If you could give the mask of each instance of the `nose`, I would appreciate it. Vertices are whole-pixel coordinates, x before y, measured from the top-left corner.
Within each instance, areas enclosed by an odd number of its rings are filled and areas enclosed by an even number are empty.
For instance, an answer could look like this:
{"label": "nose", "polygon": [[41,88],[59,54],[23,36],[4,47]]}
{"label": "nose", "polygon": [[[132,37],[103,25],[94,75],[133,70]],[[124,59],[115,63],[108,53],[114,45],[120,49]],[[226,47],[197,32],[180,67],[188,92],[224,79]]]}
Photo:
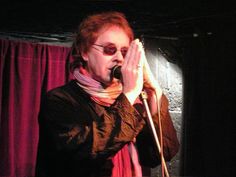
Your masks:
{"label": "nose", "polygon": [[117,63],[118,64],[122,64],[124,60],[124,58],[121,52],[122,51],[117,51],[114,57],[114,59]]}

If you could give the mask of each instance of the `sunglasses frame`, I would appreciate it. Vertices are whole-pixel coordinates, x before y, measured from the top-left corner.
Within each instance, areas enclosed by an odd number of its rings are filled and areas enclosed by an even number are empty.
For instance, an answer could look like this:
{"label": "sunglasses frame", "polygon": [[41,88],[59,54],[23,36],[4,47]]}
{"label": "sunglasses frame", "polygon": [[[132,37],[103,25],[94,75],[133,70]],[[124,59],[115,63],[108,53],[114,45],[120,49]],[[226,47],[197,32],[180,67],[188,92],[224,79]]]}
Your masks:
{"label": "sunglasses frame", "polygon": [[[117,48],[114,44],[103,45],[97,44],[92,44],[99,47],[102,47],[103,49],[103,54],[111,56],[116,54],[117,51],[120,51],[123,57],[125,57],[127,53],[128,49],[128,47],[127,49],[124,54],[124,50],[123,52],[122,49],[125,48],[127,47],[124,47],[119,50]],[[109,52],[109,48],[112,48],[108,46],[112,46],[110,45],[115,46],[113,48],[115,49],[114,52],[112,51]],[[95,49],[97,49],[99,51],[101,51],[96,48],[92,47]]]}

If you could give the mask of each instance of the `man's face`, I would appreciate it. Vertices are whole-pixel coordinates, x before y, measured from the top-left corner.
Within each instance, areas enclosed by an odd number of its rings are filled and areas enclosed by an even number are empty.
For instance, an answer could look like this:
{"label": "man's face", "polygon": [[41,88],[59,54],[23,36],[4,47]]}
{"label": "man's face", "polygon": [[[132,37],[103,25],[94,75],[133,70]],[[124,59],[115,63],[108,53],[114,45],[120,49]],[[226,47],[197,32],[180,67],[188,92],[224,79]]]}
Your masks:
{"label": "man's face", "polygon": [[[84,59],[87,63],[87,69],[89,76],[107,86],[111,84],[117,79],[115,79],[111,78],[111,72],[112,68],[116,65],[122,65],[124,58],[122,55],[123,52],[123,55],[127,52],[130,42],[129,38],[123,29],[120,28],[115,26],[111,26],[111,27],[105,29],[100,32],[100,34],[95,42],[91,47],[87,53],[82,55]],[[104,46],[109,47],[110,54],[107,54],[104,50]],[[115,51],[115,47],[117,50],[116,52],[112,52],[110,51]]]}

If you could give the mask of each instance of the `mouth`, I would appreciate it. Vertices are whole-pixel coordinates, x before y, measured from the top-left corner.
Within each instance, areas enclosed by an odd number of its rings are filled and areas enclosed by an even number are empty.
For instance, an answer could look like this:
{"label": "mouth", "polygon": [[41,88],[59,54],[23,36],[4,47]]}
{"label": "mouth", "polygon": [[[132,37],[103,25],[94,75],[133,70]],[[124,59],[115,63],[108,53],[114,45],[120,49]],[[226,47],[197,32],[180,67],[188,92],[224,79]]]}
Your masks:
{"label": "mouth", "polygon": [[109,70],[113,70],[113,68],[117,65],[115,65],[110,68],[109,69]]}

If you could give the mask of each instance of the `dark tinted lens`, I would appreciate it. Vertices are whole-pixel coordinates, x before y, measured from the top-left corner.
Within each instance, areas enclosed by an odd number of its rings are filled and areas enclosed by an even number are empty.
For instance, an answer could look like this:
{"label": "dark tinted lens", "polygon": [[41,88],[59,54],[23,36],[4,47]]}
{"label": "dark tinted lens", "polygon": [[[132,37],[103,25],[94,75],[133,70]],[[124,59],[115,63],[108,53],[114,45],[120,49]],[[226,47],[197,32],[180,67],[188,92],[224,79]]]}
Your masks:
{"label": "dark tinted lens", "polygon": [[104,53],[108,55],[114,55],[115,54],[117,50],[116,46],[112,45],[107,45],[109,46],[104,46]]}
{"label": "dark tinted lens", "polygon": [[127,53],[128,49],[129,48],[124,47],[126,48],[122,48],[121,51],[123,57],[125,57]]}

